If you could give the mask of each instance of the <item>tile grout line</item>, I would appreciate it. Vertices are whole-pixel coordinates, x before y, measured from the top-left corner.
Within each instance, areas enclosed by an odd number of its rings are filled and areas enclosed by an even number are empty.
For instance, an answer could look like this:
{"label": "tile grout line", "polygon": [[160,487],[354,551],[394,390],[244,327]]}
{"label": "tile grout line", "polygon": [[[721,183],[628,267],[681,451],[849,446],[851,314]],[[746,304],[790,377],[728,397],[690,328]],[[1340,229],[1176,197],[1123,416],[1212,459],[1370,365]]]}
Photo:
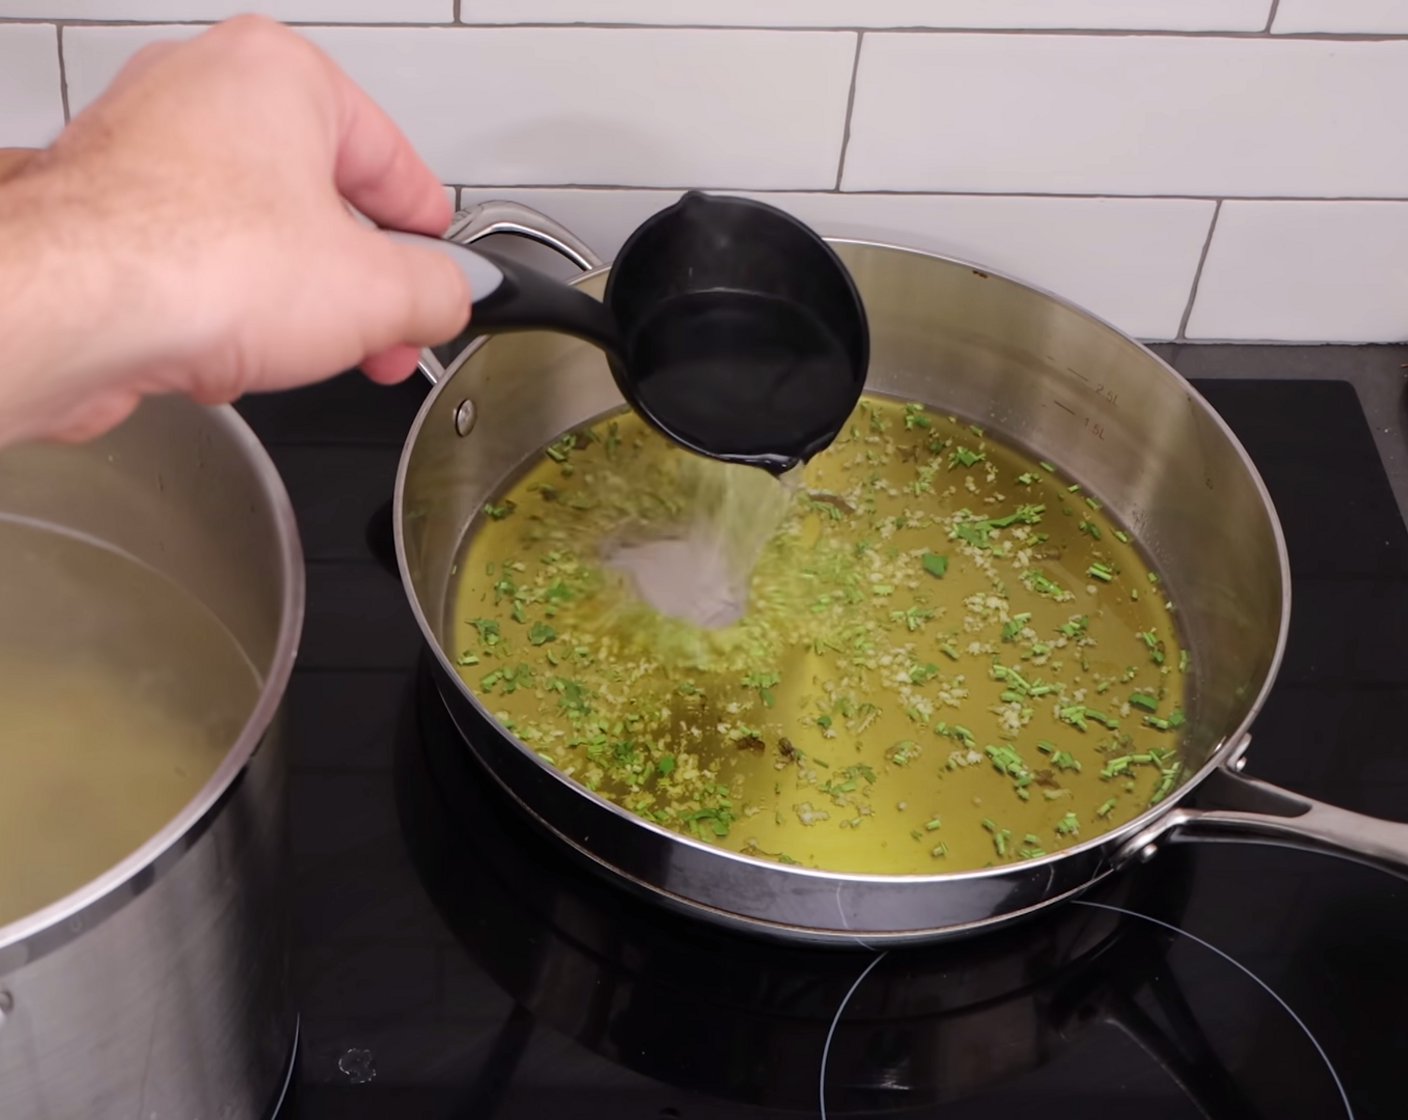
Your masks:
{"label": "tile grout line", "polygon": [[462,24],[462,0],[453,0],[452,22],[456,25]]}
{"label": "tile grout line", "polygon": [[1223,202],[1219,199],[1215,205],[1205,242],[1200,255],[1190,290],[1190,294],[1175,337],[1172,341],[1182,343],[1186,341],[1186,330],[1198,292],[1200,281],[1213,238]]}
{"label": "tile grout line", "polygon": [[58,23],[56,27],[56,35],[59,71],[61,101],[65,126],[69,123],[71,119],[69,90],[66,69],[66,63],[63,38],[65,27],[63,23]]}
{"label": "tile grout line", "polygon": [[861,31],[857,35],[843,128],[834,192],[840,192],[851,133],[853,111],[857,86],[858,73],[865,32]]}
{"label": "tile grout line", "polygon": [[1266,26],[1264,30],[1264,34],[1271,35],[1274,23],[1279,6],[1280,0],[1271,0]]}

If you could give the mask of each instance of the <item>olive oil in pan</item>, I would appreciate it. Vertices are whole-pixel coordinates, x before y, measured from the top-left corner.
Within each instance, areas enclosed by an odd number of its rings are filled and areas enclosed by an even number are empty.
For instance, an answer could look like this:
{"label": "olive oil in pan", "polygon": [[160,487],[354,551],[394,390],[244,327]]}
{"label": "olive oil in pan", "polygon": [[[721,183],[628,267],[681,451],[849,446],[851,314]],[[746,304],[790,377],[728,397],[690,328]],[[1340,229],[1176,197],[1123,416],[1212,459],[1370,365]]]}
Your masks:
{"label": "olive oil in pan", "polygon": [[54,902],[111,868],[165,826],[210,778],[242,728],[257,698],[259,680],[234,638],[198,601],[158,573],[120,552],[54,529],[0,517],[0,926]]}
{"label": "olive oil in pan", "polygon": [[716,485],[708,472],[751,470],[699,460],[661,438],[630,413],[610,417],[552,443],[476,520],[457,568],[451,638],[459,671],[490,712],[542,757],[594,791],[665,827],[760,858],[840,871],[903,874],[961,871],[1054,853],[1131,819],[1178,785],[1187,659],[1159,581],[1131,539],[1080,486],[971,425],[915,405],[867,396],[841,438],[805,466],[802,483],[751,572],[746,609],[732,624],[711,629],[654,610],[608,560],[621,542],[677,537],[691,532]]}

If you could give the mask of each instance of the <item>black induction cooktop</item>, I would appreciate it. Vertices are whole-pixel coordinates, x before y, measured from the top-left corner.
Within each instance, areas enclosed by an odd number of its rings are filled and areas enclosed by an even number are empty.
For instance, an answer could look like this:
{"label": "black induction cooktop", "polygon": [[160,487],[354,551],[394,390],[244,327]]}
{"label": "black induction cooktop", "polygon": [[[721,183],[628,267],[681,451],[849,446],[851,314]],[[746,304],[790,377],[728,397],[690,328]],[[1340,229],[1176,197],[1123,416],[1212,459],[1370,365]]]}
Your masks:
{"label": "black induction cooktop", "polygon": [[[278,1120],[708,1119],[798,1116],[1175,1120],[1183,1117],[1402,1118],[1408,1008],[1408,882],[1354,864],[1288,850],[1237,844],[1175,846],[1072,903],[1015,928],[957,943],[885,953],[790,948],[706,927],[629,896],[585,871],[522,819],[456,740],[422,665],[417,632],[388,556],[389,503],[401,441],[426,390],[416,381],[385,391],[350,374],[318,388],[245,401],[240,407],[269,447],[294,497],[308,559],[308,619],[289,697],[296,981],[303,1040],[292,1089]],[[1290,649],[1276,689],[1257,724],[1247,772],[1350,809],[1408,822],[1408,536],[1354,387],[1333,377],[1333,349],[1325,348],[1326,380],[1235,379],[1244,351],[1199,347],[1195,369],[1220,364],[1219,378],[1194,382],[1241,438],[1267,481],[1290,541],[1294,604]]]}

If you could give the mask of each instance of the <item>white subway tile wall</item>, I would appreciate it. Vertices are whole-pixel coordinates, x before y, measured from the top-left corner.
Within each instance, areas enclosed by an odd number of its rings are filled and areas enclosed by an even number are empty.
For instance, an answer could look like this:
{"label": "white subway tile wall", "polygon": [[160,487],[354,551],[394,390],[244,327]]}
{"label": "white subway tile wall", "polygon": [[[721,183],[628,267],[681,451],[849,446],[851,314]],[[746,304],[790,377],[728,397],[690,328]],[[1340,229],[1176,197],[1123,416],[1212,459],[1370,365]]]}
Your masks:
{"label": "white subway tile wall", "polygon": [[291,22],[426,24],[454,22],[454,0],[0,0],[0,17],[57,19],[80,21],[213,21],[244,13],[258,13]]}
{"label": "white subway tile wall", "polygon": [[[395,118],[444,181],[478,183],[793,188],[822,188],[835,186],[857,38],[852,32],[642,29],[401,28],[309,27],[304,32],[327,51]],[[77,26],[65,32],[71,105],[76,109],[90,100],[140,45],[190,28]]]}
{"label": "white subway tile wall", "polygon": [[1408,337],[1408,201],[1240,201],[1223,203],[1199,284],[1199,298],[1187,325],[1189,339],[1324,341],[1397,341]]}
{"label": "white subway tile wall", "polygon": [[1077,29],[1199,30],[1261,31],[1269,21],[1267,0],[461,0],[460,20],[467,23],[561,23],[795,27]]}
{"label": "white subway tile wall", "polygon": [[756,194],[792,211],[830,235],[869,237],[955,255],[1028,280],[1069,298],[1141,338],[1378,341],[1408,338],[1408,200],[1408,154],[1396,108],[1408,101],[1408,0],[933,0],[91,0],[0,0],[0,144],[44,144],[64,122],[61,51],[71,113],[95,99],[127,57],[149,40],[189,35],[237,10],[255,10],[291,22],[327,51],[391,113],[464,206],[493,196],[519,199],[566,223],[608,257],[639,221],[691,186]]}
{"label": "white subway tile wall", "polygon": [[57,135],[64,123],[60,77],[58,32],[56,26],[45,24],[0,25],[0,146],[28,147],[46,145]]}
{"label": "white subway tile wall", "polygon": [[1408,5],[1402,0],[1281,0],[1271,30],[1278,34],[1328,32],[1332,33],[1387,34],[1408,33]]}
{"label": "white subway tile wall", "polygon": [[1160,36],[1046,36],[907,34],[881,33],[864,37],[843,187],[858,190],[1037,192],[1228,196],[1408,196],[1408,147],[1385,133],[1387,106],[1408,104],[1408,42],[1354,42]]}

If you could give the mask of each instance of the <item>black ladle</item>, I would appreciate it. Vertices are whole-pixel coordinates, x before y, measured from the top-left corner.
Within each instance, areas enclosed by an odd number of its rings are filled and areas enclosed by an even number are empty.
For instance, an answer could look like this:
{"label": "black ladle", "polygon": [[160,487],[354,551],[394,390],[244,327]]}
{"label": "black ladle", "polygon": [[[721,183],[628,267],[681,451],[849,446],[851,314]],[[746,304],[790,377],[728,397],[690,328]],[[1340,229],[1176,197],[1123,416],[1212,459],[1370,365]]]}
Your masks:
{"label": "black ladle", "polygon": [[627,240],[610,271],[604,302],[495,252],[407,234],[391,236],[435,247],[453,257],[466,273],[474,300],[467,336],[544,328],[579,337],[604,349],[620,392],[635,410],[666,436],[700,454],[782,473],[826,448],[843,428],[862,391],[869,358],[868,322],[857,289],[840,258],[814,231],[780,209],[752,200],[691,192],[641,225]]}

